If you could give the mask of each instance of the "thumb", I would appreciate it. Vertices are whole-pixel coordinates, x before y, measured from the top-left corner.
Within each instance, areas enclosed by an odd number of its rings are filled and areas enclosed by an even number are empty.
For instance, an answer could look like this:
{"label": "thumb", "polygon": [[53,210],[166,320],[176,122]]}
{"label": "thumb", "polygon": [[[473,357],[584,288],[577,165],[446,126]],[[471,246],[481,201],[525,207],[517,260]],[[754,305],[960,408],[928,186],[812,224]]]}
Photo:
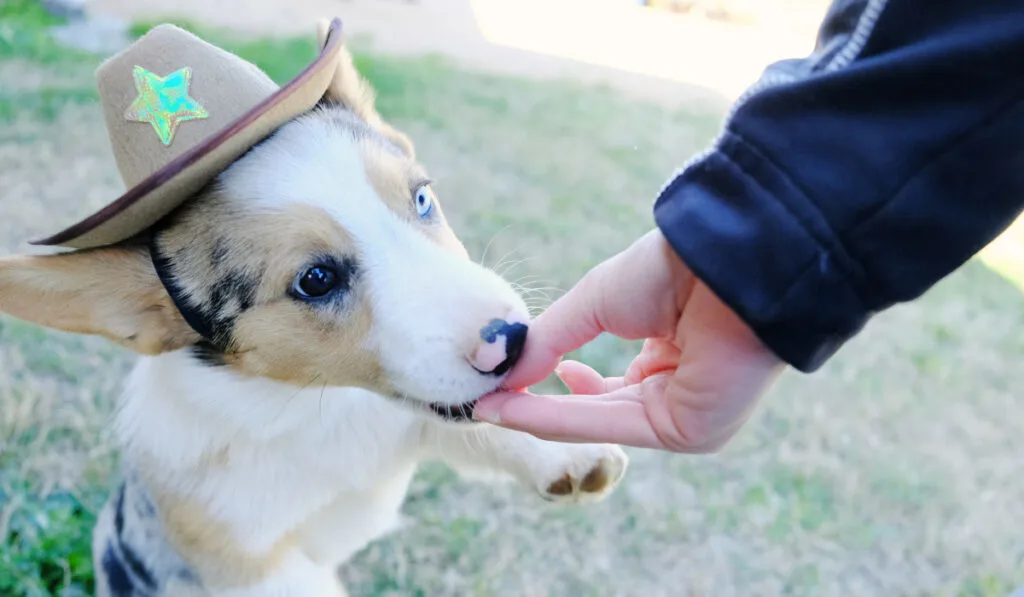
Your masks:
{"label": "thumb", "polygon": [[671,335],[679,318],[680,308],[678,297],[687,295],[693,284],[692,276],[675,254],[657,228],[635,241],[631,246],[592,269],[572,288],[536,319],[529,329],[522,357],[503,386],[512,389],[520,389],[542,381],[554,370],[562,356],[579,348],[605,331],[628,340]]}

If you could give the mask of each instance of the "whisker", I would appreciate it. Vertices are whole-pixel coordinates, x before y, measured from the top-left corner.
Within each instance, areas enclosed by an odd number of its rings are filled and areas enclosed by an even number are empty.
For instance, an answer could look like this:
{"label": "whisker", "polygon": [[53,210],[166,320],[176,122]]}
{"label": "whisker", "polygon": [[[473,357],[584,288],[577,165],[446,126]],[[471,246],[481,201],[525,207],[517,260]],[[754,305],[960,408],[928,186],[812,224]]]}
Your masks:
{"label": "whisker", "polygon": [[326,389],[326,382],[322,387],[319,398],[319,417],[322,430],[324,428],[323,423],[323,415],[322,410],[324,393]]}
{"label": "whisker", "polygon": [[505,277],[512,269],[528,262],[534,261],[538,258],[535,256],[533,257],[526,257],[508,263],[504,269],[500,270],[497,268],[495,268],[496,273],[502,277]]}
{"label": "whisker", "polygon": [[523,263],[536,259],[538,257],[528,257],[514,261],[509,261],[510,258],[516,254],[521,252],[522,242],[519,246],[507,252],[503,258],[494,266],[490,268],[503,277],[513,268]]}
{"label": "whisker", "polygon": [[478,263],[486,267],[485,263],[486,257],[491,246],[498,237],[510,228],[516,224],[514,223],[510,223],[504,227],[494,234],[488,242]]}
{"label": "whisker", "polygon": [[513,249],[506,252],[491,268],[496,271],[501,267],[516,253],[516,249]]}
{"label": "whisker", "polygon": [[292,400],[305,390],[316,381],[320,378],[320,374],[316,374],[312,379],[289,396],[285,401],[281,408],[277,414],[276,418],[280,416],[288,406]]}
{"label": "whisker", "polygon": [[525,274],[514,280],[510,282],[513,284],[523,284],[531,280],[541,278],[540,274]]}
{"label": "whisker", "polygon": [[546,301],[544,302],[526,302],[525,304],[527,309],[531,309],[543,310],[549,308],[553,303],[550,301]]}

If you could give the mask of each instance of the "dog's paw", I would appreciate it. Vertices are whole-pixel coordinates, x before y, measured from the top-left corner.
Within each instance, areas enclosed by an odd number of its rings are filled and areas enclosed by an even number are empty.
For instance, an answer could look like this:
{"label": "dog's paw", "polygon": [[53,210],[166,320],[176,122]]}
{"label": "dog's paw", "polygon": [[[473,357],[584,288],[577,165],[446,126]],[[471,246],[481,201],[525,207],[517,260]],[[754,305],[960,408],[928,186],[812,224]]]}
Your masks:
{"label": "dog's paw", "polygon": [[549,462],[539,464],[536,479],[536,488],[541,497],[547,501],[569,503],[593,502],[602,500],[616,487],[626,471],[629,458],[619,446],[609,445],[560,444],[561,452]]}

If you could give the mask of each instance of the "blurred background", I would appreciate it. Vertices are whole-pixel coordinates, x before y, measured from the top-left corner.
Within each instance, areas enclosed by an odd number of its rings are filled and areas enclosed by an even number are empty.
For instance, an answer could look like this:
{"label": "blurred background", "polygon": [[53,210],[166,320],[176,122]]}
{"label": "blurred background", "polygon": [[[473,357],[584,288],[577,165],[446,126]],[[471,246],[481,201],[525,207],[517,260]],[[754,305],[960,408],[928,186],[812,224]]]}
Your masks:
{"label": "blurred background", "polygon": [[[92,75],[99,62],[159,21],[173,21],[261,66],[280,83],[297,73],[315,54],[315,19],[340,15],[361,70],[378,90],[380,112],[413,138],[455,229],[474,256],[525,287],[532,306],[540,311],[590,268],[652,227],[652,200],[674,170],[713,141],[728,106],[769,62],[810,52],[826,0],[223,0],[0,0],[0,252],[32,251],[25,241],[52,232],[107,203],[123,190],[108,146]],[[683,456],[631,450],[632,466],[621,488],[604,504],[583,508],[551,507],[512,485],[492,487],[463,482],[440,464],[423,467],[405,505],[409,527],[367,548],[342,571],[353,596],[555,596],[908,595],[1003,596],[1024,582],[1024,490],[1019,409],[1024,349],[1024,236],[1014,228],[917,302],[884,312],[817,375],[786,374],[736,440],[715,456]],[[110,410],[133,357],[101,340],[51,332],[0,315],[0,596],[91,595],[90,533],[96,511],[115,482],[117,457],[108,432]],[[621,374],[638,346],[603,337],[574,355],[606,374]]]}

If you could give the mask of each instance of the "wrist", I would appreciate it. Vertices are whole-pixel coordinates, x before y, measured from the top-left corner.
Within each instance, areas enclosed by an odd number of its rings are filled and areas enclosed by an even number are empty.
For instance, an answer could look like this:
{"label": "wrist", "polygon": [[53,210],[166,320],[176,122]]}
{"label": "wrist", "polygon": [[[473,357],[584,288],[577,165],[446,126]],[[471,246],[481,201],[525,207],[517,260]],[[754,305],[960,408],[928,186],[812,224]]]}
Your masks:
{"label": "wrist", "polygon": [[666,238],[660,228],[655,227],[650,233],[657,248],[658,259],[663,263],[671,282],[672,295],[675,299],[675,308],[680,315],[693,292],[695,284],[699,282],[692,272]]}

